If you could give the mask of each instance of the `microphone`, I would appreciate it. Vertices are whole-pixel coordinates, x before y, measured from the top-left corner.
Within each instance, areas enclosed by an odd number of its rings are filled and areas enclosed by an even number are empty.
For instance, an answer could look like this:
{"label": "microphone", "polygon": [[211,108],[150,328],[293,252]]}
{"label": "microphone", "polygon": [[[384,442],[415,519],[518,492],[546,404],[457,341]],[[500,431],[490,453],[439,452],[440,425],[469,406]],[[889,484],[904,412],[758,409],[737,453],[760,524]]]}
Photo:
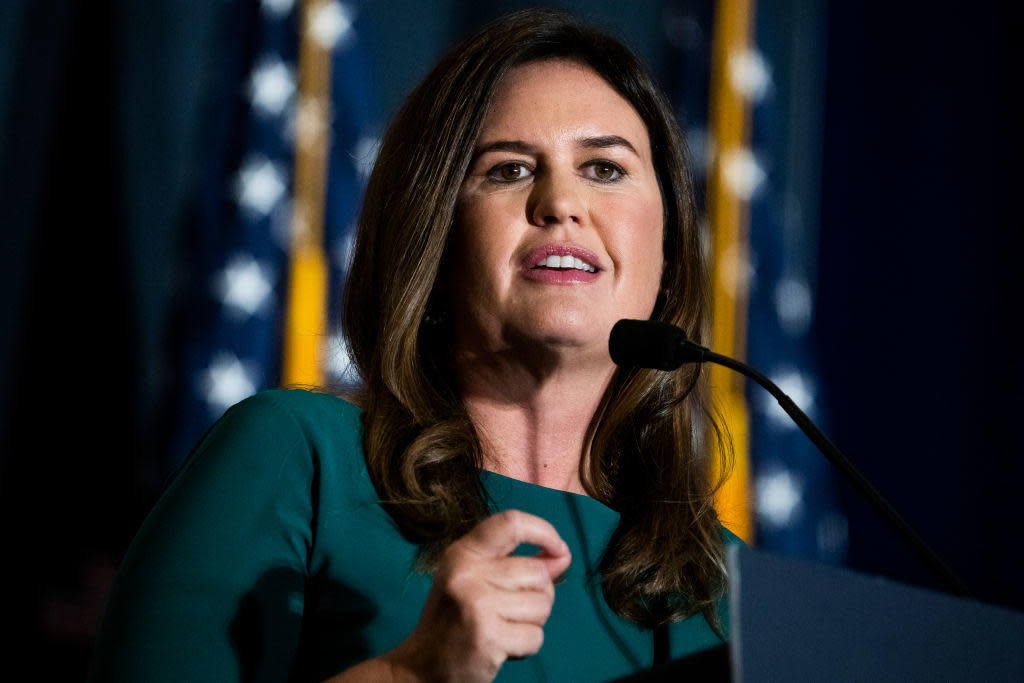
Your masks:
{"label": "microphone", "polygon": [[671,324],[655,321],[647,321],[623,319],[614,324],[609,341],[609,348],[612,359],[617,365],[625,367],[639,367],[670,371],[676,369],[686,362],[703,362],[706,349],[689,341],[683,330]]}
{"label": "microphone", "polygon": [[663,322],[622,319],[614,325],[609,340],[609,349],[613,362],[624,368],[640,367],[668,371],[676,370],[684,363],[714,362],[741,373],[757,382],[775,398],[779,404],[823,454],[894,529],[915,553],[922,562],[944,581],[951,592],[961,596],[972,597],[971,591],[938,556],[892,506],[819,429],[799,407],[767,377],[744,363],[716,353],[687,339],[685,332],[676,326]]}

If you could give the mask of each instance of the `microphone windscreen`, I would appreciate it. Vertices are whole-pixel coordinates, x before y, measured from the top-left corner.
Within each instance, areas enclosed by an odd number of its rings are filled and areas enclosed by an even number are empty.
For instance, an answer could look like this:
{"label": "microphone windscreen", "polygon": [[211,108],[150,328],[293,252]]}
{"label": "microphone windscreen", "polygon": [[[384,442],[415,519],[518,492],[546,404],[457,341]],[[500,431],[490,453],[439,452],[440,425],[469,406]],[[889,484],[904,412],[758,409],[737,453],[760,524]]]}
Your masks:
{"label": "microphone windscreen", "polygon": [[614,324],[609,341],[609,349],[612,360],[621,367],[637,367],[650,368],[668,371],[677,369],[683,362],[682,346],[687,341],[685,333],[679,328],[665,322],[623,319]]}

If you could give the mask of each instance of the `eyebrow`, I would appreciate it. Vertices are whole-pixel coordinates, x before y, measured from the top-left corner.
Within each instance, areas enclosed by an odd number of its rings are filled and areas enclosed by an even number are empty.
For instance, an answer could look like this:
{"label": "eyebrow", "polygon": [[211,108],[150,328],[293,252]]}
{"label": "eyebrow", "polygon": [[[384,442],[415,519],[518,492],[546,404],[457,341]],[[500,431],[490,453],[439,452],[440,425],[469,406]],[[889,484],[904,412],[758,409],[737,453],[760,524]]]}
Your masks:
{"label": "eyebrow", "polygon": [[[522,154],[532,154],[536,153],[536,147],[520,140],[498,140],[479,147],[473,154],[474,161],[482,155],[496,151],[504,151]],[[615,147],[624,147],[635,155],[640,156],[635,147],[626,139],[617,135],[606,135],[602,136],[590,137],[577,139],[576,143],[579,147],[587,149],[603,149]]]}
{"label": "eyebrow", "polygon": [[535,151],[535,147],[523,141],[517,140],[499,140],[480,147],[474,152],[473,157],[475,159],[485,154],[496,151],[505,151],[523,154],[531,154]]}
{"label": "eyebrow", "polygon": [[577,141],[580,147],[591,149],[601,149],[620,146],[628,149],[635,155],[639,157],[639,153],[629,141],[622,137],[617,135],[608,135],[604,136],[585,138]]}

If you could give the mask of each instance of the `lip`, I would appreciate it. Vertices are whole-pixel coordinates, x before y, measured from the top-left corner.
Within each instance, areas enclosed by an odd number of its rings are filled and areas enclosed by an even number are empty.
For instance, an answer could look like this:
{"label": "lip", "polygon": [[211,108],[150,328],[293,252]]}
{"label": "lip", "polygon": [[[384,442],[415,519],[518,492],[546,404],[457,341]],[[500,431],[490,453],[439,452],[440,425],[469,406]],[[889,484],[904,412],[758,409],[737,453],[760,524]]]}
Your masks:
{"label": "lip", "polygon": [[[545,284],[584,284],[596,281],[603,271],[597,256],[589,250],[572,244],[548,244],[536,248],[528,252],[521,261],[521,273],[526,279]],[[559,270],[533,267],[546,257],[553,256],[573,256],[593,266],[598,270],[593,273],[575,269]]]}

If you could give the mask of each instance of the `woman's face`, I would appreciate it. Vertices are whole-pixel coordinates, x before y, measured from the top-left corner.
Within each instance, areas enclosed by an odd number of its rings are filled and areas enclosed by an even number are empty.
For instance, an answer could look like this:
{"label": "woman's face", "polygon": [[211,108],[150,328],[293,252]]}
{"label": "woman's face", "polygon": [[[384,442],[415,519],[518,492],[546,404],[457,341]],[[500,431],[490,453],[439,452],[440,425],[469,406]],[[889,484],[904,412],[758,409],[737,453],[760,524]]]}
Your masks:
{"label": "woman's face", "polygon": [[483,125],[467,175],[460,190],[454,251],[447,274],[459,351],[497,352],[529,341],[588,352],[606,361],[608,337],[613,323],[622,318],[648,319],[656,302],[663,270],[663,207],[645,125],[632,106],[591,69],[572,61],[550,60],[517,67],[501,83]]}

